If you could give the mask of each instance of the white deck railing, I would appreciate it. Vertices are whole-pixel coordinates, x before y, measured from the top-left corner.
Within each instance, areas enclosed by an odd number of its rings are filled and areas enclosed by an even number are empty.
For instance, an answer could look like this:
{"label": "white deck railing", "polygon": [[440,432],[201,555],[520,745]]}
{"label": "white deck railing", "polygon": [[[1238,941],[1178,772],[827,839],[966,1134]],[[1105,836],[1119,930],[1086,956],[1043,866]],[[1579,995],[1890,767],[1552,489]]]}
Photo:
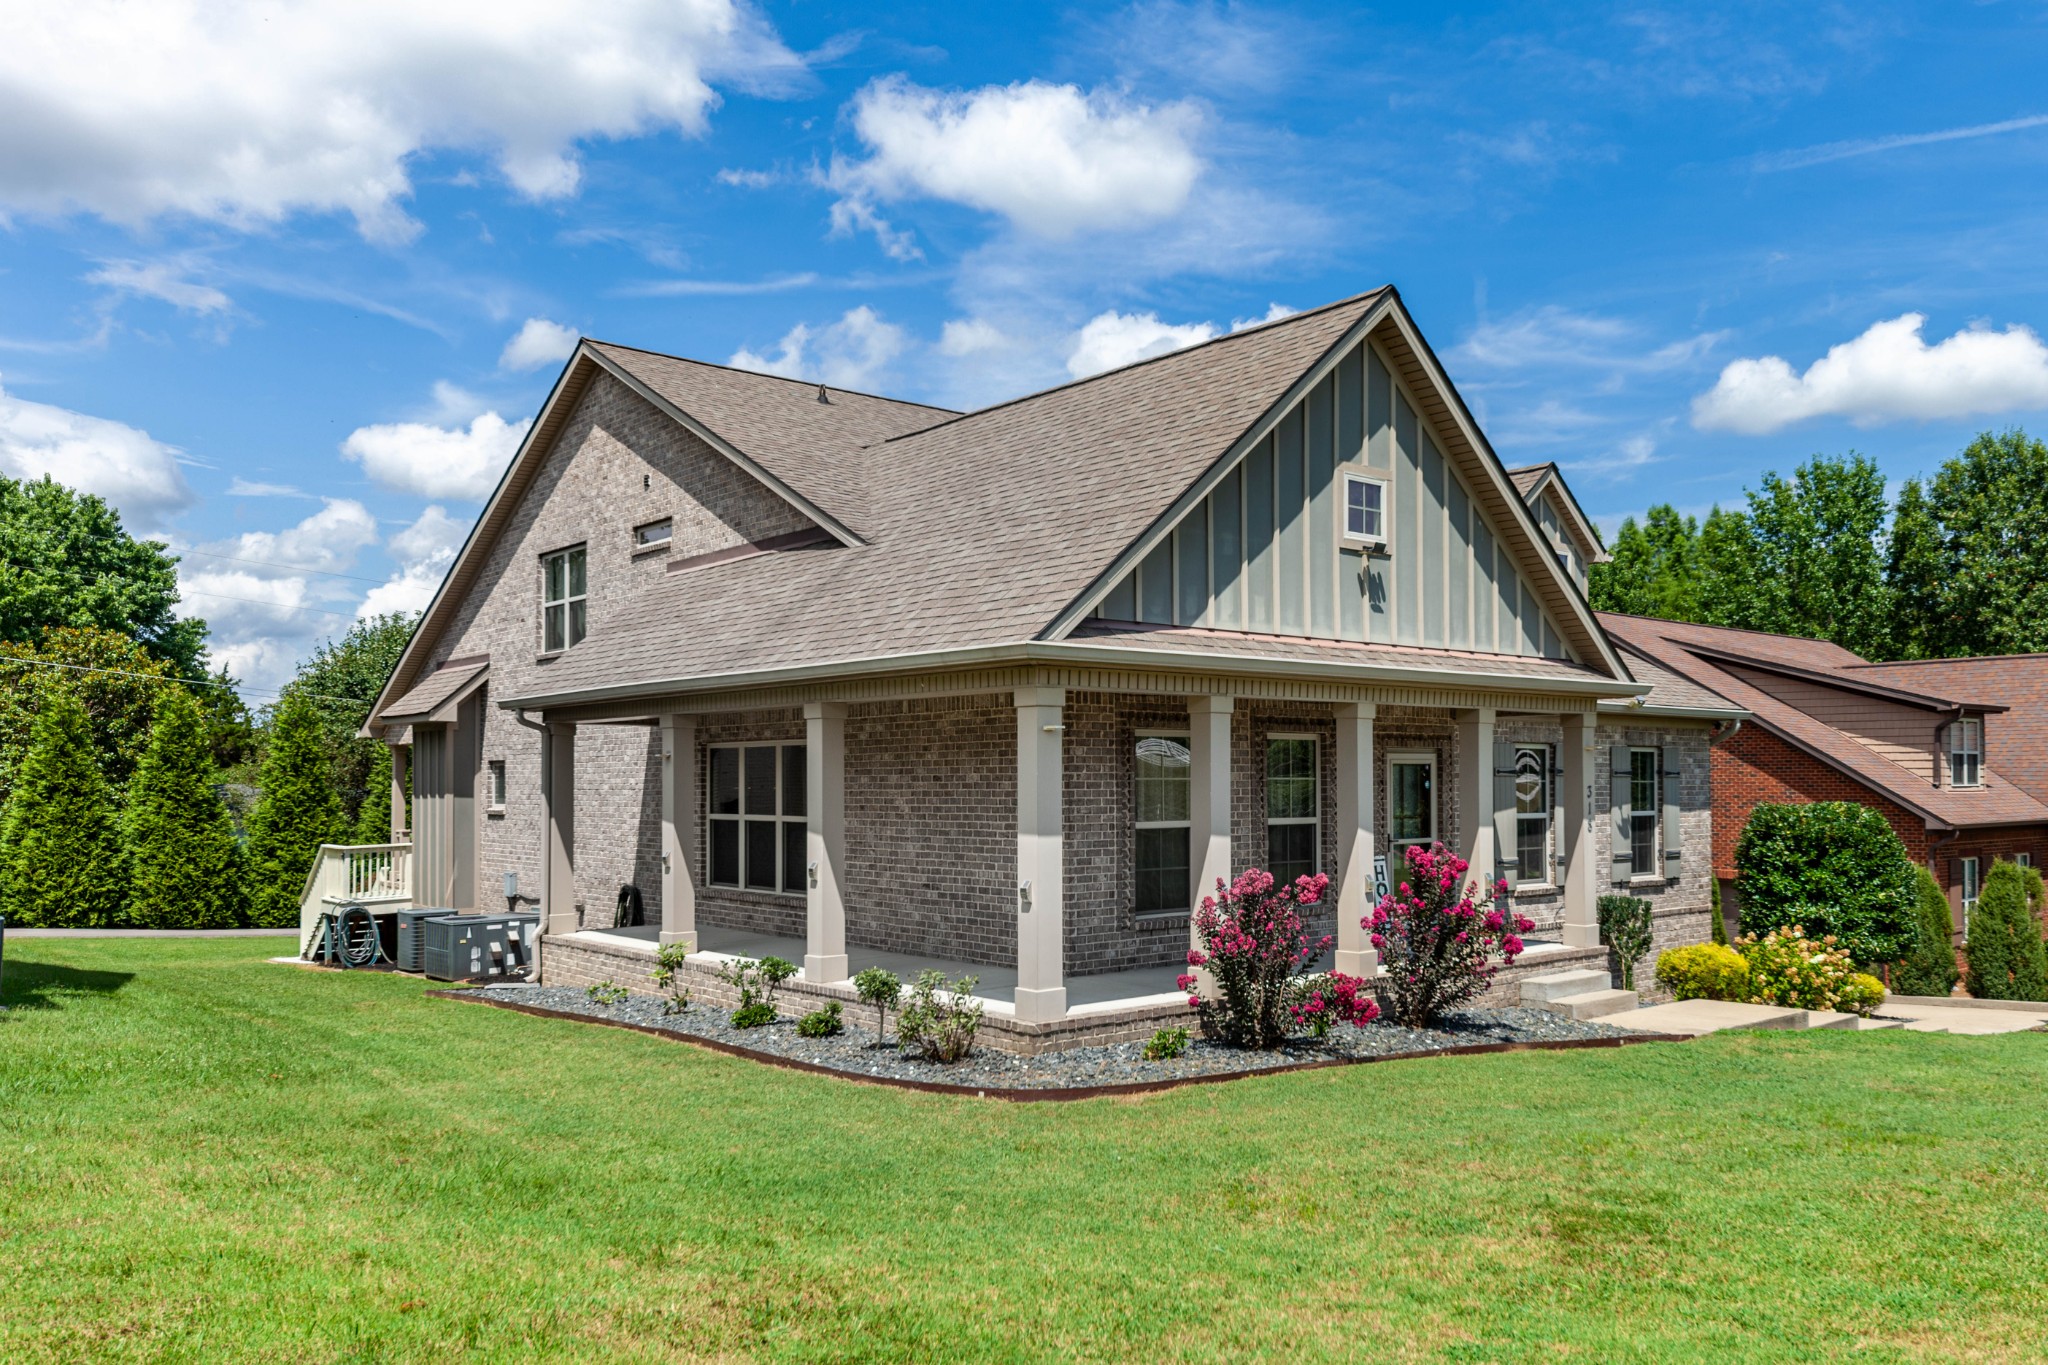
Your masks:
{"label": "white deck railing", "polygon": [[307,878],[301,901],[300,941],[302,954],[307,950],[322,913],[341,905],[354,904],[385,908],[411,904],[411,844],[402,843],[362,845],[322,845]]}

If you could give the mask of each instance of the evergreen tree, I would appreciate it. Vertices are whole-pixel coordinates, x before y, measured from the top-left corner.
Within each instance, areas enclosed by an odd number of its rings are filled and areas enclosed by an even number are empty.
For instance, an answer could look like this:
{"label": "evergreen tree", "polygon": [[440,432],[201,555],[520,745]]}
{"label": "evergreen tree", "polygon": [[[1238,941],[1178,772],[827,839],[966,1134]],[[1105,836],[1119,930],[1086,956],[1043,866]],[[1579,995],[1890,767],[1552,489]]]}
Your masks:
{"label": "evergreen tree", "polygon": [[1952,938],[1951,908],[1946,895],[1925,866],[1916,868],[1918,891],[1914,940],[1906,955],[1892,965],[1890,989],[1902,995],[1948,996],[1959,978]]}
{"label": "evergreen tree", "polygon": [[383,802],[387,816],[374,843],[388,839],[389,747],[378,740],[361,737],[357,732],[409,641],[416,618],[399,612],[358,621],[342,637],[323,643],[299,669],[286,690],[302,690],[315,700],[321,740],[331,766],[333,786],[342,804],[347,829],[367,829],[370,817],[363,816],[364,802]]}
{"label": "evergreen tree", "polygon": [[388,842],[391,836],[391,751],[389,746],[379,742],[368,775],[368,786],[354,825],[353,842],[361,844],[378,844]]}
{"label": "evergreen tree", "polygon": [[151,718],[157,697],[173,671],[123,634],[95,628],[53,627],[31,645],[0,643],[0,802],[10,789],[12,772],[26,754],[35,721],[51,691],[70,692],[85,710],[91,739],[85,751],[95,759],[117,802],[148,742]]}
{"label": "evergreen tree", "polygon": [[110,791],[93,756],[93,738],[84,707],[70,689],[48,689],[0,820],[0,915],[17,926],[98,927],[122,922],[127,888],[119,824]]}
{"label": "evergreen tree", "polygon": [[214,790],[208,727],[197,703],[182,686],[161,686],[149,745],[129,785],[125,825],[132,887],[130,918],[141,927],[191,929],[230,927],[237,923],[243,892],[239,851],[229,813]]}
{"label": "evergreen tree", "polygon": [[2044,959],[2042,909],[2042,882],[2039,872],[2002,860],[1994,863],[1971,915],[1965,950],[1968,966],[1965,980],[1971,995],[1981,999],[2048,1001],[2048,959]]}
{"label": "evergreen tree", "polygon": [[264,927],[297,924],[301,894],[320,845],[339,841],[346,828],[327,753],[321,741],[321,719],[312,700],[300,690],[287,689],[270,718],[267,752],[260,771],[261,794],[249,821],[246,851],[250,922]]}

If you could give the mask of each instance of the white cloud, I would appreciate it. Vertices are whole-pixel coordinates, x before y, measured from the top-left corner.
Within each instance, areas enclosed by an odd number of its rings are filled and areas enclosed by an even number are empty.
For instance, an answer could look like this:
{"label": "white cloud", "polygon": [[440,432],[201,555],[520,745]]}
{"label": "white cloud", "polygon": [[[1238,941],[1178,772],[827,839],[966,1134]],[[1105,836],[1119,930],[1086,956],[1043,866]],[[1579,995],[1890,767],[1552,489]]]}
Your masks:
{"label": "white cloud", "polygon": [[1075,336],[1065,364],[1069,375],[1078,379],[1209,340],[1219,334],[1216,325],[1206,322],[1165,324],[1152,312],[1125,314],[1110,309],[1088,321]]}
{"label": "white cloud", "polygon": [[717,172],[715,178],[718,183],[732,187],[750,189],[765,189],[780,183],[787,178],[784,172],[769,170],[726,168]]}
{"label": "white cloud", "polygon": [[541,318],[529,318],[504,348],[498,363],[501,370],[526,371],[567,360],[574,352],[580,336],[575,329]]}
{"label": "white cloud", "polygon": [[0,472],[18,478],[51,477],[78,490],[99,495],[145,529],[195,500],[177,461],[178,449],[120,422],[14,397],[0,388]]}
{"label": "white cloud", "polygon": [[210,543],[200,547],[214,553],[282,568],[333,573],[348,568],[359,551],[377,540],[376,521],[363,504],[352,499],[323,498],[323,508],[281,532],[248,531],[230,540]]}
{"label": "white cloud", "polygon": [[886,322],[866,304],[847,311],[838,321],[816,329],[800,323],[790,329],[777,344],[771,357],[743,347],[732,355],[729,363],[739,368],[788,377],[820,381],[830,386],[871,391],[908,344],[903,329]]}
{"label": "white cloud", "polygon": [[854,218],[875,203],[925,198],[942,200],[1001,215],[1028,234],[1061,239],[1083,231],[1141,226],[1172,216],[1184,208],[1203,166],[1193,144],[1203,122],[1200,108],[1186,101],[1156,105],[1134,102],[1115,92],[1030,81],[963,92],[930,90],[893,75],[872,82],[855,96],[850,113],[854,132],[871,153],[865,161],[836,156],[824,179],[850,208],[835,211],[835,226],[872,226]]}
{"label": "white cloud", "polygon": [[416,613],[426,608],[467,535],[468,526],[449,516],[441,506],[429,505],[417,520],[389,537],[387,547],[401,569],[389,581],[369,591],[356,613],[359,619],[395,612]]}
{"label": "white cloud", "polygon": [[204,315],[225,312],[233,305],[231,299],[222,290],[187,279],[185,266],[176,262],[110,261],[86,277],[86,281],[125,293],[155,298],[183,311]]}
{"label": "white cloud", "polygon": [[227,491],[229,496],[246,497],[308,497],[313,496],[292,485],[247,480],[239,476],[233,476]]}
{"label": "white cloud", "polygon": [[334,0],[285,6],[254,0],[136,5],[114,0],[75,0],[10,8],[0,65],[0,208],[53,214],[82,210],[132,225],[168,212],[244,226],[275,222],[298,210],[351,212],[368,237],[401,241],[419,229],[398,205],[411,190],[407,159],[434,147],[483,151],[519,193],[539,200],[573,193],[580,179],[575,145],[588,138],[624,138],[666,128],[699,135],[718,99],[713,80],[755,90],[790,85],[804,68],[753,9],[738,0],[620,0],[597,8],[531,0],[423,4],[413,0]]}
{"label": "white cloud", "polygon": [[1654,372],[1678,368],[1696,359],[1724,339],[1726,332],[1701,333],[1659,346],[1647,346],[1639,325],[1617,318],[1579,312],[1547,304],[1499,320],[1484,320],[1451,352],[1455,358],[1490,369],[1581,367],[1633,372]]}
{"label": "white cloud", "polygon": [[[371,425],[356,429],[341,444],[343,455],[361,464],[369,477],[383,487],[424,497],[480,501],[489,495],[521,443],[531,419],[508,424],[496,411],[484,411],[462,426],[447,427],[421,421]],[[447,386],[452,396],[461,392]]]}
{"label": "white cloud", "polygon": [[936,349],[942,355],[953,359],[1004,348],[1010,344],[1009,338],[993,324],[981,318],[949,319],[943,326],[940,340]]}
{"label": "white cloud", "polygon": [[1984,327],[1967,328],[1930,347],[1922,338],[1925,315],[1909,313],[1874,325],[1850,341],[1836,345],[1801,374],[1779,356],[1735,360],[1725,367],[1713,388],[1693,400],[1692,423],[1700,429],[1763,435],[1813,417],[1834,416],[1864,427],[1895,420],[1957,419],[2048,406],[2048,348],[2033,330],[2016,324],[2001,332]]}
{"label": "white cloud", "polygon": [[1272,302],[1263,316],[1233,319],[1229,330],[1234,333],[1267,323],[1281,320],[1296,314],[1299,310],[1277,302]]}

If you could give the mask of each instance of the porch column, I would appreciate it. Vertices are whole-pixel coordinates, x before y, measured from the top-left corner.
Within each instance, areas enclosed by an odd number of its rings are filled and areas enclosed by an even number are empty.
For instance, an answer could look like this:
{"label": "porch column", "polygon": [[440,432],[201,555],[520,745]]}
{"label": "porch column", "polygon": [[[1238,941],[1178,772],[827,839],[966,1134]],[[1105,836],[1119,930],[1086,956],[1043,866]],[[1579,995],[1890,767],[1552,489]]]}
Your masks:
{"label": "porch column", "polygon": [[1457,711],[1458,793],[1460,852],[1470,865],[1468,877],[1480,883],[1482,889],[1492,885],[1498,873],[1498,855],[1492,807],[1496,710],[1490,706]]}
{"label": "porch column", "polygon": [[1065,1017],[1067,1006],[1063,969],[1064,904],[1063,790],[1064,690],[1056,688],[1017,688],[1014,695],[1018,724],[1017,773],[1017,928],[1018,982],[1015,994],[1015,1016],[1023,1022],[1050,1022]]}
{"label": "porch column", "polygon": [[1594,849],[1596,732],[1597,714],[1586,712],[1562,717],[1560,850],[1564,859],[1563,943],[1572,947],[1595,947],[1600,942],[1597,914],[1597,882]]}
{"label": "porch column", "polygon": [[1190,840],[1191,910],[1214,893],[1217,880],[1232,881],[1231,818],[1231,725],[1235,698],[1224,694],[1190,698]]}
{"label": "porch column", "polygon": [[661,719],[662,767],[662,885],[660,945],[679,944],[688,952],[696,952],[695,913],[698,781],[695,716],[664,715]]}
{"label": "porch column", "polygon": [[1363,921],[1374,905],[1374,726],[1376,706],[1368,702],[1336,706],[1336,803],[1337,875],[1335,880],[1336,946],[1334,968],[1339,972],[1370,978],[1378,973],[1378,957]]}
{"label": "porch column", "polygon": [[577,930],[575,907],[574,847],[574,777],[576,726],[552,721],[546,725],[543,753],[543,840],[541,908],[546,933],[567,934]]}
{"label": "porch column", "polygon": [[842,883],[845,871],[844,833],[845,703],[807,703],[804,709],[806,721],[806,768],[807,938],[803,972],[806,982],[838,982],[849,978]]}
{"label": "porch column", "polygon": [[407,804],[412,747],[408,744],[391,743],[390,748],[391,762],[390,785],[390,842],[395,843],[406,842],[409,832]]}

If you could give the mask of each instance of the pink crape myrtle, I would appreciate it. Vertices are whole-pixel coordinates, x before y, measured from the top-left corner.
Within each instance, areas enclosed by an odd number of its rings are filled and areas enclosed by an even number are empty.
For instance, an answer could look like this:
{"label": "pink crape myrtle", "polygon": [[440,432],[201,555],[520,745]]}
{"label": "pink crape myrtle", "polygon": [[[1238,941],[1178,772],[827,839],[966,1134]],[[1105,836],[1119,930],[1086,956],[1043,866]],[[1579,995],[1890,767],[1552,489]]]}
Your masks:
{"label": "pink crape myrtle", "polygon": [[1406,878],[1362,921],[1381,960],[1379,994],[1393,1020],[1410,1027],[1426,1027],[1441,1013],[1482,995],[1502,965],[1512,962],[1524,950],[1520,934],[1534,928],[1533,922],[1504,906],[1505,881],[1480,895],[1480,883],[1466,881],[1469,864],[1439,843],[1427,849],[1412,845],[1407,852]]}
{"label": "pink crape myrtle", "polygon": [[1299,908],[1319,903],[1329,884],[1323,874],[1299,877],[1292,885],[1278,886],[1270,873],[1252,867],[1227,886],[1219,878],[1214,896],[1205,896],[1193,918],[1200,947],[1187,953],[1188,965],[1208,972],[1210,991],[1200,990],[1201,978],[1190,972],[1177,979],[1201,1017],[1206,1035],[1233,1046],[1270,1050],[1296,1031],[1322,1037],[1336,1021],[1362,1027],[1379,1014],[1364,980],[1338,973],[1314,974],[1309,968],[1331,944],[1331,937],[1311,938]]}

